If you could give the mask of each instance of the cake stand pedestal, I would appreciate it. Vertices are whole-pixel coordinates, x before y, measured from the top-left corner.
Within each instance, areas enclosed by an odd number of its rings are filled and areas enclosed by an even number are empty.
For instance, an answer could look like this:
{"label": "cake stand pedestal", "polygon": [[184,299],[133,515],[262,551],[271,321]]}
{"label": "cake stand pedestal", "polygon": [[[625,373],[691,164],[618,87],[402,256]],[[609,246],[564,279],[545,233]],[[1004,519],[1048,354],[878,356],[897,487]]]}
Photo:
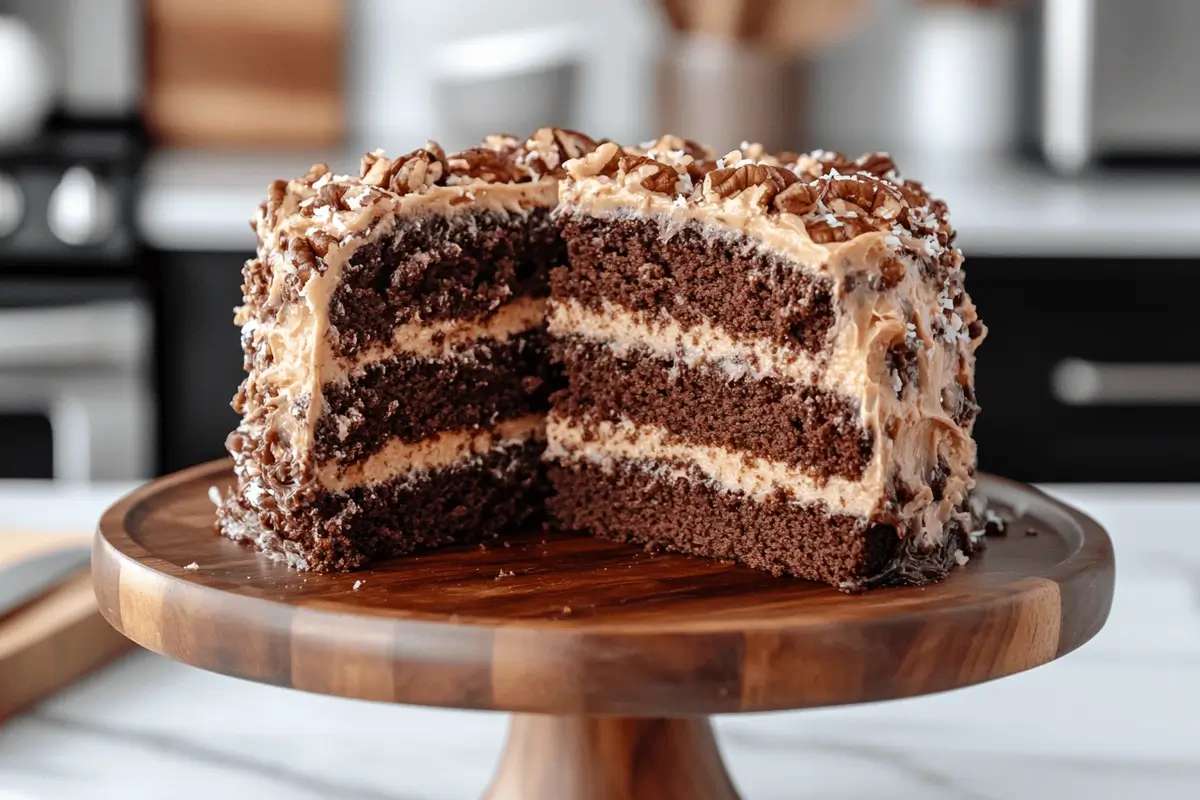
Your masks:
{"label": "cake stand pedestal", "polygon": [[497,774],[485,796],[494,800],[728,800],[736,798],[707,718],[708,714],[817,707],[914,696],[965,686],[1037,667],[1082,645],[1104,625],[1111,603],[1115,568],[1110,540],[1096,522],[1026,485],[984,475],[978,481],[991,506],[1011,521],[1007,536],[989,538],[987,550],[940,584],[922,588],[883,589],[852,597],[823,586],[705,559],[660,555],[605,541],[533,529],[501,541],[445,549],[384,563],[356,574],[302,574],[214,534],[210,486],[224,489],[233,481],[229,462],[214,462],[160,479],[130,494],[105,513],[94,544],[93,570],[100,609],[110,623],[138,644],[200,668],[295,689],[378,701],[516,712]]}

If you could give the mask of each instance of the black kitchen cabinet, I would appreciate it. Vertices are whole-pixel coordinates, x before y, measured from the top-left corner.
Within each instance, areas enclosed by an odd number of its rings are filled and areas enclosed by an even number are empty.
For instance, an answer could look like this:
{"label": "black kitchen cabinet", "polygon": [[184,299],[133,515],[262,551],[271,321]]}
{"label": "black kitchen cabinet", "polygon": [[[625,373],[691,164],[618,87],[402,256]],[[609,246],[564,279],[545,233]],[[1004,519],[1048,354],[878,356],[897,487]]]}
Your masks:
{"label": "black kitchen cabinet", "polygon": [[967,263],[967,287],[990,331],[977,361],[977,391],[982,410],[976,429],[981,469],[1028,481],[1199,481],[1200,473],[1200,315],[1195,303],[1200,294],[1200,259],[1009,259],[970,257]]}
{"label": "black kitchen cabinet", "polygon": [[241,303],[241,268],[247,255],[227,252],[206,253],[157,253],[160,273],[159,332],[159,368],[162,409],[160,422],[162,469],[167,472],[226,455],[223,441],[239,420],[229,405],[243,376],[240,333],[233,323],[234,308]]}

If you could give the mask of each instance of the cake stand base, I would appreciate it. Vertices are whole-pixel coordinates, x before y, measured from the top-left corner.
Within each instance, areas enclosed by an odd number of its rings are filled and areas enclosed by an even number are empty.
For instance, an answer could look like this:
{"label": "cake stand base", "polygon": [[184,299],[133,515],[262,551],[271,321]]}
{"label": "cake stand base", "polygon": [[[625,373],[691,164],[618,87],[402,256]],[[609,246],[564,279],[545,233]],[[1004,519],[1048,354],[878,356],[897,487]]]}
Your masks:
{"label": "cake stand base", "polygon": [[385,562],[353,574],[303,574],[215,534],[210,488],[224,492],[233,480],[230,462],[215,462],[163,478],[137,490],[105,513],[95,541],[92,567],[99,610],[114,627],[146,648],[195,666],[272,685],[366,700],[515,712],[507,746],[486,798],[498,800],[732,800],[738,796],[724,767],[707,715],[861,703],[947,691],[1037,667],[1081,646],[1103,626],[1111,604],[1115,571],[1110,540],[1097,523],[1029,486],[980,474],[979,494],[1010,523],[1008,536],[989,540],[986,550],[938,584],[845,595],[830,587],[706,559],[654,554],[618,543],[533,528],[496,540],[441,549]]}
{"label": "cake stand base", "polygon": [[588,716],[563,716],[514,714],[497,774],[485,795],[485,800],[737,800],[738,795],[726,771],[708,717],[652,718]]}

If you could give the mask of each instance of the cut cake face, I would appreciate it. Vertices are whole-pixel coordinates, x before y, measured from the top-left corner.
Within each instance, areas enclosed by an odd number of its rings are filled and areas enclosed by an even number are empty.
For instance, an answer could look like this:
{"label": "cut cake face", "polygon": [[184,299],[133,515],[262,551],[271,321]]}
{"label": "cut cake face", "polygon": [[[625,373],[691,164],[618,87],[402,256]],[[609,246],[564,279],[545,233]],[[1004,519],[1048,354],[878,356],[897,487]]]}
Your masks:
{"label": "cut cake face", "polygon": [[689,143],[668,137],[633,155],[608,144],[570,164],[560,193],[559,220],[569,251],[568,266],[553,272],[549,322],[553,353],[565,367],[568,389],[556,398],[548,427],[553,513],[565,527],[854,587],[893,580],[920,581],[939,577],[971,550],[968,496],[974,482],[974,352],[985,332],[967,295],[944,204],[932,199],[918,184],[901,180],[886,155],[852,161],[832,153],[771,157],[752,145],[718,159]]}

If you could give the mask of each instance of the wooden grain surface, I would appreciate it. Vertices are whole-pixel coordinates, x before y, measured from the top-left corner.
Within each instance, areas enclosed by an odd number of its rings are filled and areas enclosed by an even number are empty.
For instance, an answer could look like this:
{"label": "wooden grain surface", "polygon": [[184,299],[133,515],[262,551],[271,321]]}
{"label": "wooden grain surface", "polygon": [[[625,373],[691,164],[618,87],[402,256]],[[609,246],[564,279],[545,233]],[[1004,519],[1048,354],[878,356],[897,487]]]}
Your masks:
{"label": "wooden grain surface", "polygon": [[175,147],[229,147],[277,150],[284,148],[326,148],[338,145],[345,131],[344,65],[346,49],[344,21],[346,12],[344,0],[147,0],[144,6],[146,25],[145,87],[142,116],[157,144]]}
{"label": "wooden grain surface", "polygon": [[149,649],[209,670],[303,690],[381,701],[545,713],[675,716],[820,706],[910,696],[960,687],[1038,666],[1081,646],[1103,626],[1111,603],[1115,567],[1109,538],[1094,521],[1027,486],[986,475],[979,482],[994,508],[1014,518],[1008,537],[991,539],[988,550],[939,585],[847,595],[819,585],[702,559],[657,554],[589,538],[530,530],[502,543],[439,550],[346,575],[303,575],[214,534],[209,488],[232,481],[228,463],[216,462],[167,477],[135,492],[105,513],[94,546],[93,568],[101,611],[116,628]]}
{"label": "wooden grain surface", "polygon": [[483,800],[635,800],[737,800],[737,793],[723,764],[708,718],[653,719],[600,716],[558,716],[521,714],[514,717],[499,768]]}
{"label": "wooden grain surface", "polygon": [[[49,590],[35,601],[8,615],[0,616],[0,721],[43,699],[130,649],[132,643],[110,627],[98,613],[90,576],[86,569]],[[0,567],[57,548],[87,544],[89,534],[0,530]]]}

